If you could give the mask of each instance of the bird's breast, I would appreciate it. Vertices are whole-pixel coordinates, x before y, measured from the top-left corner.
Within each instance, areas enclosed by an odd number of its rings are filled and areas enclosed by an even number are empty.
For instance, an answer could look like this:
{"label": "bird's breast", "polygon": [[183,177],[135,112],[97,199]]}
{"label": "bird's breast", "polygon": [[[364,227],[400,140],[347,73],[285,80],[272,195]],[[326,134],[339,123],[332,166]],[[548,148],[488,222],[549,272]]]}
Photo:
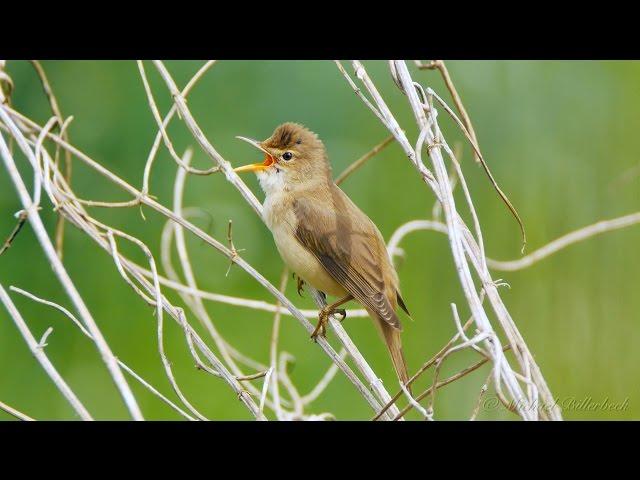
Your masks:
{"label": "bird's breast", "polygon": [[291,203],[287,204],[286,200],[272,196],[268,196],[265,202],[263,211],[265,222],[271,231],[277,248],[280,255],[287,267],[316,289],[331,295],[340,297],[346,295],[346,290],[337,282],[331,276],[313,254],[300,244],[295,235],[297,224],[297,220]]}

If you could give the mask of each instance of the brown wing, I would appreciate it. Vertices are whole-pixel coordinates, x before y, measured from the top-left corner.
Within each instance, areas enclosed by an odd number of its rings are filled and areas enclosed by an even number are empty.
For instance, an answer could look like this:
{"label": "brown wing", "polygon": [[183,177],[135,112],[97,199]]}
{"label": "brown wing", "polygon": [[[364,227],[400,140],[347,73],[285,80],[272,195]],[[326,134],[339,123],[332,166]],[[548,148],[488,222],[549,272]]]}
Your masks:
{"label": "brown wing", "polygon": [[[294,201],[294,210],[297,220],[296,236],[299,242],[316,257],[332,277],[368,310],[396,329],[401,329],[400,321],[395,311],[399,296],[397,289],[397,277],[388,257],[387,250],[381,235],[371,220],[335,185],[331,185],[329,189],[299,198]],[[326,202],[313,202],[319,195],[327,195]],[[326,208],[329,203],[333,208]]]}

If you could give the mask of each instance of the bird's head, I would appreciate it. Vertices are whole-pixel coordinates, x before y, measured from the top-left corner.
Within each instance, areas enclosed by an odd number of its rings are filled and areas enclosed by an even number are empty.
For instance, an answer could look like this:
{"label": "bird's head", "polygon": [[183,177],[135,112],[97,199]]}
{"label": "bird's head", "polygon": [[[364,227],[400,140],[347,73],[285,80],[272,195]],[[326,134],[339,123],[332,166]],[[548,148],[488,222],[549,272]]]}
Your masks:
{"label": "bird's head", "polygon": [[279,189],[293,189],[297,187],[311,185],[316,182],[325,182],[331,178],[331,170],[323,143],[315,134],[300,124],[292,123],[284,123],[276,128],[272,135],[264,141],[258,141],[244,137],[236,137],[249,143],[264,153],[266,157],[262,163],[251,164],[236,168],[235,172],[244,172],[251,171],[255,172],[265,193],[269,194]]}

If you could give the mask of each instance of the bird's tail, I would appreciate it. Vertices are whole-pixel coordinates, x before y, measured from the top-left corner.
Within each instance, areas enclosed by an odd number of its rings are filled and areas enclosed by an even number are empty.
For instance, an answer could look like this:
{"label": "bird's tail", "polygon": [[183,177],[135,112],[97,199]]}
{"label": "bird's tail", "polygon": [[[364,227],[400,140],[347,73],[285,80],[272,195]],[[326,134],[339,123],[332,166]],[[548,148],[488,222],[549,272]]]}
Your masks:
{"label": "bird's tail", "polygon": [[[405,385],[409,379],[406,362],[403,352],[401,340],[401,331],[385,322],[380,320],[376,320],[390,354],[393,365],[400,381]],[[411,391],[410,385],[407,388],[411,394]]]}

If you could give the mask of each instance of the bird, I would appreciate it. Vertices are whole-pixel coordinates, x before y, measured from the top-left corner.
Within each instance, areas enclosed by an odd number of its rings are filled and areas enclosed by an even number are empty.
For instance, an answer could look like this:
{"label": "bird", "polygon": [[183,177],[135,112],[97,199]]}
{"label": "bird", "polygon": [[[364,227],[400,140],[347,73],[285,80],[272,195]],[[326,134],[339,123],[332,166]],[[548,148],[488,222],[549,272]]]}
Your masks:
{"label": "bird", "polygon": [[272,233],[277,249],[285,264],[298,277],[298,294],[305,282],[326,295],[337,297],[336,301],[319,310],[318,322],[311,336],[315,341],[318,335],[325,336],[329,316],[336,313],[345,318],[346,312],[338,307],[352,300],[359,302],[368,312],[386,345],[399,380],[406,385],[409,379],[401,339],[402,326],[396,311],[398,306],[411,317],[400,292],[398,276],[388,254],[382,235],[374,223],[334,182],[326,148],[318,136],[301,124],[288,122],[278,126],[270,137],[263,141],[241,136],[236,137],[247,142],[265,154],[264,161],[235,168],[235,173],[254,172],[264,193],[263,216],[265,223]]}

